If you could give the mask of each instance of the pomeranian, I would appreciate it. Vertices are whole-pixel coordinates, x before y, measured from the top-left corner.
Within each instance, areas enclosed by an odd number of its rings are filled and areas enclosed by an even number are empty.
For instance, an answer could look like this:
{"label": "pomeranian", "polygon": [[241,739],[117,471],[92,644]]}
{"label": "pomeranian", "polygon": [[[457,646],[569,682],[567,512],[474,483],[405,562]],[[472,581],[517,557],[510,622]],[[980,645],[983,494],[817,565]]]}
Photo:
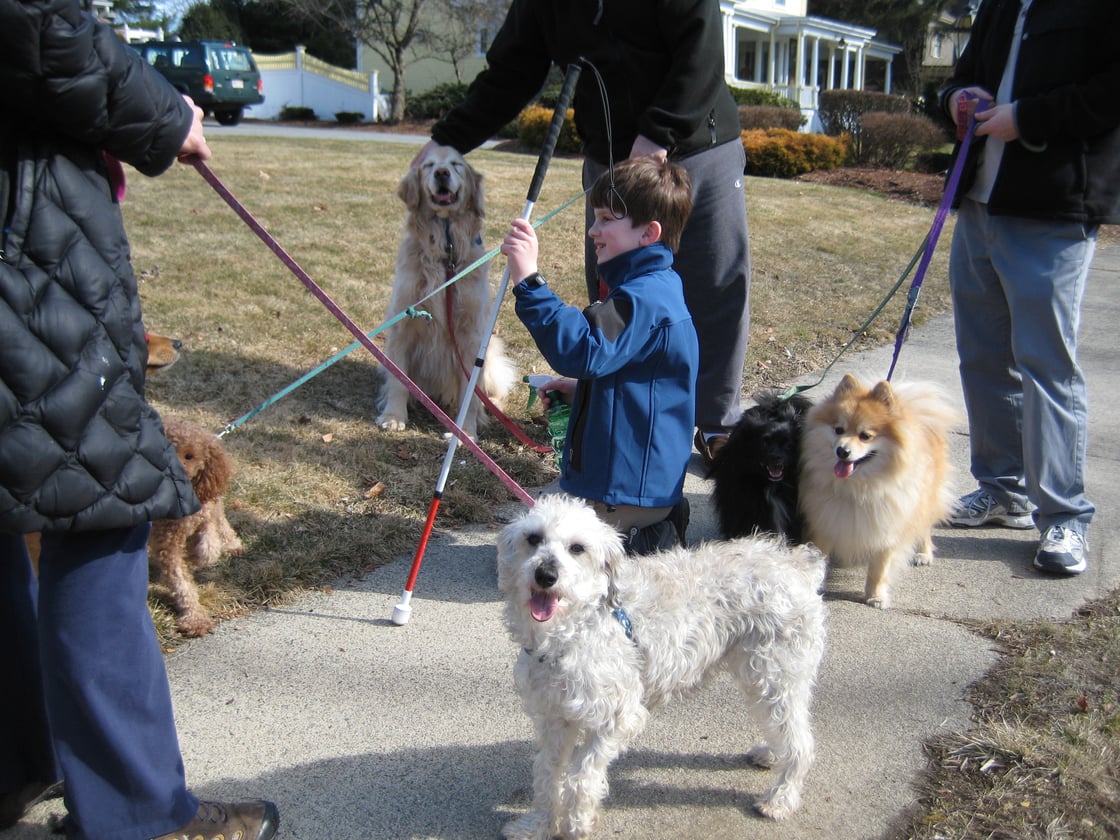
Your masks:
{"label": "pomeranian", "polygon": [[869,389],[848,373],[828,399],[815,405],[806,416],[801,452],[799,504],[805,526],[805,536],[838,566],[868,566],[865,593],[867,604],[884,609],[889,607],[892,575],[909,561],[918,566],[931,563],[933,551],[931,528],[948,515],[952,501],[949,490],[948,429],[957,418],[941,392],[932,384],[912,383],[893,386],[883,380]]}
{"label": "pomeranian", "polygon": [[812,403],[803,396],[795,395],[783,400],[777,391],[767,391],[755,396],[756,404],[745,410],[723,446],[716,453],[707,477],[714,480],[712,496],[718,516],[720,533],[725,540],[747,535],[756,531],[776,533],[795,543],[801,542],[802,529],[798,506],[798,476],[800,443],[803,419]]}

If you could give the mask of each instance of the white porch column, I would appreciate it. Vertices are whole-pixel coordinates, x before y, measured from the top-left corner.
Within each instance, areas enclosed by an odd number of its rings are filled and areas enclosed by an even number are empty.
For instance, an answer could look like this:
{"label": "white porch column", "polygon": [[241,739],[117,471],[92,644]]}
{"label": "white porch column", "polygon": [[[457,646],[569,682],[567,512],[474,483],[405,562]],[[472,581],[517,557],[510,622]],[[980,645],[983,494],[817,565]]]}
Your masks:
{"label": "white porch column", "polygon": [[861,46],[856,52],[855,57],[855,79],[854,88],[857,90],[864,90],[865,63],[866,59],[864,50]]}
{"label": "white porch column", "polygon": [[810,73],[809,84],[815,91],[819,88],[819,72],[820,50],[820,38],[814,38],[812,43],[811,58],[811,69]]}
{"label": "white porch column", "polygon": [[725,78],[732,79],[737,78],[738,51],[738,42],[736,29],[730,14],[722,14],[725,66]]}
{"label": "white porch column", "polygon": [[846,46],[841,51],[841,59],[842,61],[840,89],[849,89],[849,52]]}
{"label": "white porch column", "polygon": [[836,47],[830,44],[828,52],[828,65],[826,85],[826,89],[832,90],[836,88]]}
{"label": "white porch column", "polygon": [[885,72],[884,92],[890,95],[892,87],[892,73],[893,59],[888,59],[886,63]]}
{"label": "white porch column", "polygon": [[775,33],[771,30],[769,39],[768,64],[766,78],[766,83],[771,86],[776,85],[776,50]]}
{"label": "white porch column", "polygon": [[800,101],[800,90],[805,84],[805,37],[803,33],[799,31],[795,42],[794,53],[794,76],[793,83],[796,87],[797,95],[794,97],[795,101]]}

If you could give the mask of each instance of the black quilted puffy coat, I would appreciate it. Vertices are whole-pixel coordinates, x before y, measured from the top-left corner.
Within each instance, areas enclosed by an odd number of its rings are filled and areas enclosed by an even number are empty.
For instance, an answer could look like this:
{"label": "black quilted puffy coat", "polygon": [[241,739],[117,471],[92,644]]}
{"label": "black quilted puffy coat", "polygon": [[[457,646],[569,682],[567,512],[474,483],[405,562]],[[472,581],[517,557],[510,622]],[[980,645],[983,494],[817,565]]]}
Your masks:
{"label": "black quilted puffy coat", "polygon": [[105,26],[81,12],[76,0],[0,0],[0,207],[4,224],[0,247],[0,531],[16,533],[44,530],[88,531],[131,526],[148,520],[180,517],[198,510],[198,500],[154,409],[144,399],[146,351],[138,294],[120,211],[109,181],[103,151],[151,176],[169,168],[191,127],[192,113],[180,95]]}

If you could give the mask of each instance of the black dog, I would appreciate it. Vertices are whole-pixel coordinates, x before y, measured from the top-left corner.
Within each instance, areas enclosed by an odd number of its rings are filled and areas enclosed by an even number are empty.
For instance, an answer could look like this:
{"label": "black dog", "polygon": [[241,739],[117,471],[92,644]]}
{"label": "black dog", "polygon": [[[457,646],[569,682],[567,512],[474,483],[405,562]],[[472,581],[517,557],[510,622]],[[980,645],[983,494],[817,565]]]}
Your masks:
{"label": "black dog", "polygon": [[756,395],[756,405],[745,410],[724,446],[717,451],[707,477],[714,480],[713,498],[719,518],[720,532],[725,539],[748,535],[756,530],[780,534],[796,544],[801,541],[802,525],[798,511],[798,466],[803,417],[812,404],[807,398],[797,395],[783,400],[775,390]]}

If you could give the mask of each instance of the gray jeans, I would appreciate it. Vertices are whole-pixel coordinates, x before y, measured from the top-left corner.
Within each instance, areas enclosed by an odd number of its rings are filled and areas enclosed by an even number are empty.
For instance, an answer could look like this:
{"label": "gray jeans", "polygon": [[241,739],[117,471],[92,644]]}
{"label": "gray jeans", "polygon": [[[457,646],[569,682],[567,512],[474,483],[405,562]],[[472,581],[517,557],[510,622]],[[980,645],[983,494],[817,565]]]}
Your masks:
{"label": "gray jeans", "polygon": [[1055,222],[989,215],[986,205],[964,199],[956,223],[950,259],[950,279],[961,379],[970,428],[971,472],[981,485],[1012,510],[1037,508],[1036,523],[1041,532],[1056,524],[1084,534],[1096,508],[1083,494],[1087,444],[1087,399],[1085,382],[1077,360],[1077,338],[1083,294],[1096,243],[1097,228],[1069,222]]}

